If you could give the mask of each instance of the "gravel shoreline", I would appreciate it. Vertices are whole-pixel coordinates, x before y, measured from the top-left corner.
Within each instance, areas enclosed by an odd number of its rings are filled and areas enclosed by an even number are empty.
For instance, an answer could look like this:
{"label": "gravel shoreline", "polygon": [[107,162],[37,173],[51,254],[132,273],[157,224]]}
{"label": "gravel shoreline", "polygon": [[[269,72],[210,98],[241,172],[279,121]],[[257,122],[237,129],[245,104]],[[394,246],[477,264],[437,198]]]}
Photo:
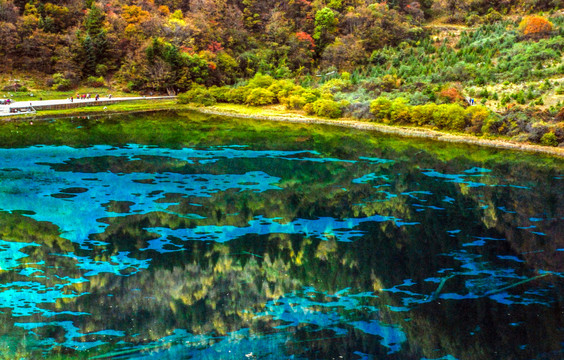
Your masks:
{"label": "gravel shoreline", "polygon": [[421,129],[406,127],[398,127],[352,120],[336,119],[338,120],[321,119],[296,115],[292,116],[274,115],[256,115],[244,114],[233,111],[224,111],[219,109],[194,107],[192,110],[207,114],[259,120],[275,121],[296,123],[338,126],[352,128],[362,130],[368,130],[407,137],[411,137],[431,139],[445,142],[462,143],[496,148],[548,154],[564,158],[564,148],[543,146],[499,140],[492,140],[479,138],[471,136],[457,135],[449,134],[427,129]]}

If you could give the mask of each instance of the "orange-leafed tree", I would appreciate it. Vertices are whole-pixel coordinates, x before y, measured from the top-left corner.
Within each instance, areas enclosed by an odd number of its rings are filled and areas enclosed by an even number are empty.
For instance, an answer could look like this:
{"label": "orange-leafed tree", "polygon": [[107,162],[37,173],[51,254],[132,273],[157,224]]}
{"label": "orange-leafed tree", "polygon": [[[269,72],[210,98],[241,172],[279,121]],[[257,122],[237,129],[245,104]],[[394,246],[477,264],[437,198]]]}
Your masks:
{"label": "orange-leafed tree", "polygon": [[538,38],[549,36],[553,28],[553,24],[549,20],[544,17],[540,16],[527,16],[521,21],[519,25],[519,29],[522,34],[527,37],[539,39]]}
{"label": "orange-leafed tree", "polygon": [[451,86],[443,89],[439,92],[439,99],[446,103],[450,103],[463,102],[464,98],[459,90],[455,87]]}

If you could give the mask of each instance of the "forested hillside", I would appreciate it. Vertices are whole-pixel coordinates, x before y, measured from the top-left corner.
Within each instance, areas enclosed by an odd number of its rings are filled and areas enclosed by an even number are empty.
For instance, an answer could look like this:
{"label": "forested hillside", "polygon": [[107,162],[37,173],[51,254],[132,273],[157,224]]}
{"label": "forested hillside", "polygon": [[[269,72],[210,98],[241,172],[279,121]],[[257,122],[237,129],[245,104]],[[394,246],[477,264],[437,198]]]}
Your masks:
{"label": "forested hillside", "polygon": [[186,90],[194,82],[209,85],[231,84],[257,72],[269,73],[277,77],[292,77],[316,73],[321,69],[351,71],[360,66],[383,64],[392,56],[390,48],[402,49],[430,41],[431,28],[427,27],[428,22],[438,19],[451,23],[475,26],[482,23],[495,23],[505,14],[522,14],[559,8],[561,1],[545,0],[459,1],[449,0],[395,1],[379,2],[367,0],[143,0],[54,0],[50,1],[0,0],[0,51],[2,72],[9,72],[14,69],[39,71],[51,75],[56,74],[52,79],[59,88],[71,87],[90,77],[108,77],[124,83],[132,90]]}
{"label": "forested hillside", "polygon": [[[47,1],[0,0],[0,45],[2,80],[5,91],[28,87],[67,91],[83,86],[112,88],[144,93],[177,93],[191,91],[184,101],[205,103],[226,102],[254,105],[282,104],[288,109],[304,110],[308,113],[331,117],[347,116],[390,123],[412,124],[479,134],[491,134],[551,145],[564,142],[564,112],[558,113],[564,99],[564,29],[563,0],[428,0],[414,1],[396,0],[384,2],[365,0],[56,0]],[[10,80],[31,73],[33,84],[19,83],[15,88]],[[483,106],[468,108],[468,102]]]}

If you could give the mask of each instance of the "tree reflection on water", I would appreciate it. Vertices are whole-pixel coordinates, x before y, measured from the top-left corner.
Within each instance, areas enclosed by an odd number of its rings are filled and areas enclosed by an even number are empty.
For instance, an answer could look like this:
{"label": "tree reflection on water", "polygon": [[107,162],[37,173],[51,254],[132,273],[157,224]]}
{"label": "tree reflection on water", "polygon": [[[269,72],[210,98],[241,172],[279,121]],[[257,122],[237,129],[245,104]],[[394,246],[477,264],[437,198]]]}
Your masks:
{"label": "tree reflection on water", "polygon": [[29,128],[4,123],[6,132],[16,127],[25,134],[3,139],[0,197],[0,309],[3,356],[60,356],[144,358],[312,358],[478,359],[489,358],[560,358],[563,347],[562,282],[564,258],[563,161],[554,158],[396,138],[337,128],[264,123],[186,114],[163,113],[109,118],[45,122]]}

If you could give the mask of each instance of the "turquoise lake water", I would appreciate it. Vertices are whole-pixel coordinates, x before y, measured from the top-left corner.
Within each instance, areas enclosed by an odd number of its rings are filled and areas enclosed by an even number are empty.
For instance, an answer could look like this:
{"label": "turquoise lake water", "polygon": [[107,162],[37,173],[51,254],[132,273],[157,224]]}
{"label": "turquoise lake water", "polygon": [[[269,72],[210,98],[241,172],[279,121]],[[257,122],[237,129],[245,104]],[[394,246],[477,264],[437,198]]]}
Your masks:
{"label": "turquoise lake water", "polygon": [[381,134],[340,128],[247,121],[189,113],[156,113],[150,114],[3,124],[0,134],[0,359],[57,357],[107,359],[559,359],[564,357],[564,160],[538,155],[385,136]]}

